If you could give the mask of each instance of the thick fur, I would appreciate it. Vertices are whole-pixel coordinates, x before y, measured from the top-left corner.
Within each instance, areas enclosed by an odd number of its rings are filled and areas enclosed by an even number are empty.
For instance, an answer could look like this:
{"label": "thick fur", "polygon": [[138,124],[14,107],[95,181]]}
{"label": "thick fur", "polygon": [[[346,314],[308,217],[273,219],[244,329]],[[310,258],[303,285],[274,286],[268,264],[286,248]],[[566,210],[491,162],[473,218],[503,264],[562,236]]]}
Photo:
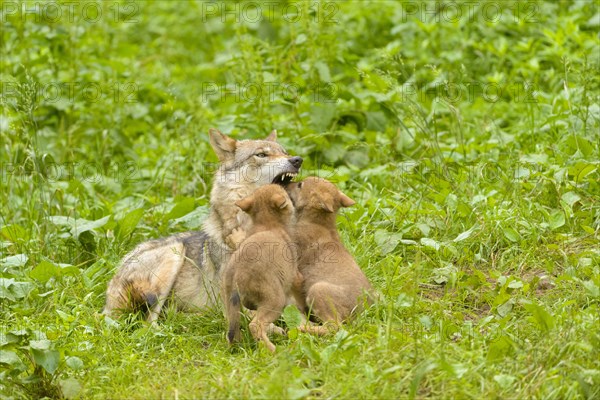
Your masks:
{"label": "thick fur", "polygon": [[[296,209],[296,222],[292,236],[298,247],[299,256],[298,267],[304,279],[303,287],[305,298],[305,311],[309,311],[321,321],[332,324],[334,328],[362,306],[365,296],[371,302],[372,287],[367,278],[340,240],[336,225],[336,214],[341,207],[348,207],[354,204],[353,200],[341,192],[331,183],[323,179],[310,177],[301,182],[288,184],[286,188]],[[325,328],[305,326],[305,330],[315,333],[326,333],[327,330],[310,328]]]}
{"label": "thick fur", "polygon": [[285,173],[288,180],[297,173],[302,163],[302,158],[290,156],[276,140],[275,130],[265,140],[235,140],[214,129],[209,130],[210,142],[220,161],[220,166],[215,175],[210,203],[210,213],[202,231],[183,233],[142,243],[125,256],[117,272],[108,285],[103,313],[112,316],[116,310],[130,309],[143,305],[149,308],[148,321],[155,322],[167,298],[171,297],[180,309],[196,311],[213,307],[218,304],[221,266],[226,264],[233,251],[233,244],[250,224],[250,218],[236,206],[235,202],[248,196],[258,188],[275,181],[283,183],[281,177]]}
{"label": "thick fur", "polygon": [[273,322],[279,318],[290,297],[302,298],[302,278],[297,269],[295,247],[290,236],[290,225],[293,214],[293,207],[285,190],[280,185],[267,185],[258,189],[250,196],[235,203],[251,217],[252,225],[245,240],[241,242],[224,269],[223,275],[222,294],[229,326],[227,337],[230,343],[240,339],[240,313],[241,305],[256,312],[248,327],[256,341],[262,341],[272,353],[276,348],[267,336]]}

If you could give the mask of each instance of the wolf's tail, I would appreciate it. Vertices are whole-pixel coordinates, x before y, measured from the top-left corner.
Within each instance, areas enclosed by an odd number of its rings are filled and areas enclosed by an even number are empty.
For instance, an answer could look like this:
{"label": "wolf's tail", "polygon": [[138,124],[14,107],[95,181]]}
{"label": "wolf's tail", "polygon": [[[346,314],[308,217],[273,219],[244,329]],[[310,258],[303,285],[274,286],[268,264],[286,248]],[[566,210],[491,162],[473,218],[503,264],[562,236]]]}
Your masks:
{"label": "wolf's tail", "polygon": [[239,292],[236,290],[232,292],[231,296],[228,301],[227,308],[227,318],[229,322],[228,334],[227,336],[229,343],[239,341],[241,334],[240,332],[241,308]]}

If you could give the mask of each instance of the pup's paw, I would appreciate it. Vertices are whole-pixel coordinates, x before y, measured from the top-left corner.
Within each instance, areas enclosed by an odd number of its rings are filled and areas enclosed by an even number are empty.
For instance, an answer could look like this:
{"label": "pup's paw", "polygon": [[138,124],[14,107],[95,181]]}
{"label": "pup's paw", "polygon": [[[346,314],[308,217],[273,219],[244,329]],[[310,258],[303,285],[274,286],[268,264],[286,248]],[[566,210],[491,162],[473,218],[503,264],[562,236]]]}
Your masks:
{"label": "pup's paw", "polygon": [[267,334],[270,335],[276,334],[277,335],[283,336],[287,336],[287,335],[284,329],[275,325],[272,322],[267,329]]}
{"label": "pup's paw", "polygon": [[230,235],[227,236],[225,240],[226,244],[232,249],[234,250],[238,248],[238,247],[245,238],[246,237],[246,233],[243,229],[239,228],[235,228]]}

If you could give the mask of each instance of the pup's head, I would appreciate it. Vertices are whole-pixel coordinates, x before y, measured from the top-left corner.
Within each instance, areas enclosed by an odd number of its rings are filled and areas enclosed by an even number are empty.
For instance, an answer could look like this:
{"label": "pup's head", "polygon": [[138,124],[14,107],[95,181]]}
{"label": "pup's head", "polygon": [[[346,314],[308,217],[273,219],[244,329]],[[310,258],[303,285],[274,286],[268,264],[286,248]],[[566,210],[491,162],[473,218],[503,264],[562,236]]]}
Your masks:
{"label": "pup's head", "polygon": [[297,156],[290,156],[280,144],[276,142],[277,134],[274,129],[264,140],[236,140],[223,134],[215,129],[209,129],[210,143],[221,163],[220,171],[226,180],[232,180],[239,183],[250,183],[259,186],[272,183],[286,185],[296,176],[304,160]]}
{"label": "pup's head", "polygon": [[258,217],[263,221],[267,222],[269,215],[275,217],[280,220],[286,221],[290,219],[294,209],[289,197],[283,187],[277,184],[270,184],[259,187],[250,195],[234,203],[245,212],[252,216],[253,218]]}
{"label": "pup's head", "polygon": [[319,215],[335,213],[342,207],[349,207],[356,203],[343,193],[332,183],[324,179],[315,177],[309,177],[300,182],[294,182],[287,185],[286,189],[298,213],[310,211],[317,216]]}

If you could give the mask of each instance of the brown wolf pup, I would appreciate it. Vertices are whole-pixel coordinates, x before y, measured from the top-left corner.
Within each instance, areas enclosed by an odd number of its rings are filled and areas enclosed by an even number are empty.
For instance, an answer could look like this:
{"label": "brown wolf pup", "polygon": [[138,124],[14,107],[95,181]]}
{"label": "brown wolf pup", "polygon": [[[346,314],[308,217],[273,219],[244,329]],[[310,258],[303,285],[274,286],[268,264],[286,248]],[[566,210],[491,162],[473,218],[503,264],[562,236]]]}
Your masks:
{"label": "brown wolf pup", "polygon": [[241,305],[256,312],[249,326],[252,336],[258,341],[262,341],[272,353],[276,348],[267,335],[271,324],[279,318],[290,297],[293,296],[302,301],[301,290],[302,278],[297,269],[295,248],[289,234],[291,220],[293,215],[293,207],[285,190],[280,185],[267,185],[258,189],[250,196],[235,203],[252,218],[252,225],[245,240],[241,242],[224,269],[222,285],[222,295],[229,324],[227,338],[230,343],[240,340],[240,315]]}
{"label": "brown wolf pup", "polygon": [[[296,209],[296,221],[292,237],[298,248],[298,268],[304,279],[303,286],[307,309],[320,320],[336,327],[355,310],[360,308],[365,295],[371,302],[372,286],[353,258],[341,242],[336,227],[336,215],[339,208],[352,206],[355,202],[336,188],[331,182],[315,177],[310,177],[300,182],[288,184],[286,188]],[[322,334],[327,332],[326,327],[302,326],[301,330]]]}
{"label": "brown wolf pup", "polygon": [[202,231],[192,231],[142,243],[126,255],[107,288],[104,314],[111,315],[117,310],[144,306],[149,310],[148,321],[155,322],[167,298],[171,298],[180,309],[197,311],[217,306],[221,266],[225,264],[233,251],[232,247],[240,230],[248,229],[251,218],[236,206],[235,202],[246,197],[259,187],[272,183],[285,184],[296,175],[303,161],[301,157],[291,157],[276,140],[276,130],[263,140],[235,140],[214,129],[209,130],[210,143],[221,163],[215,175],[210,201],[210,213]]}

